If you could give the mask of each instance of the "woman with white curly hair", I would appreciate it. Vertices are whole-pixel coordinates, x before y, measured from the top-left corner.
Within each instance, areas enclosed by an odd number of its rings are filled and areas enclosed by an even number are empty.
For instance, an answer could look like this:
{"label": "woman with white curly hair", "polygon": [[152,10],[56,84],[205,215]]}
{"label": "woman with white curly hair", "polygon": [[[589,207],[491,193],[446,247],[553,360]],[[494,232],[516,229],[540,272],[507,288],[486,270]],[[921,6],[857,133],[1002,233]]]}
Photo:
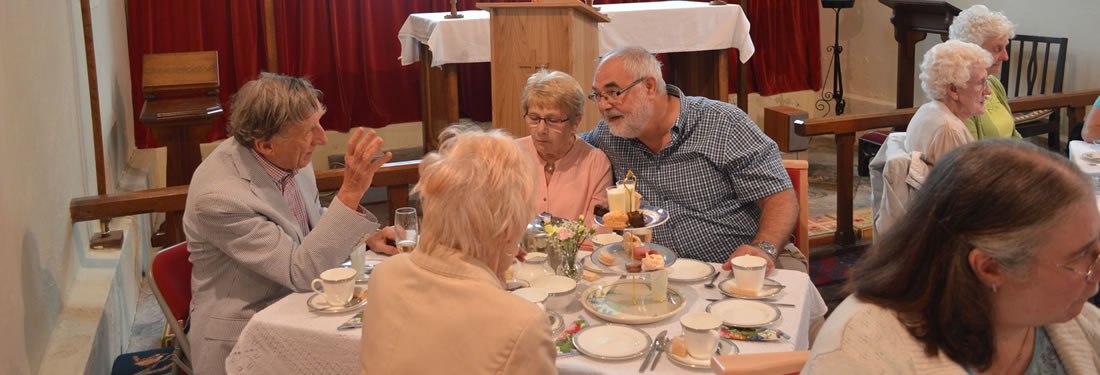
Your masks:
{"label": "woman with white curly hair", "polygon": [[951,149],[974,140],[963,121],[971,117],[985,112],[985,97],[991,93],[986,78],[993,59],[990,53],[975,44],[952,40],[933,46],[924,56],[919,77],[922,89],[932,100],[919,108],[908,125],[905,147],[909,152],[921,152],[926,162],[933,165],[939,157]]}
{"label": "woman with white curly hair", "polygon": [[1016,130],[1011,110],[1008,104],[1006,91],[995,74],[1001,72],[1002,62],[1009,60],[1007,48],[1010,39],[1015,36],[1013,23],[1000,12],[993,12],[983,5],[975,5],[959,13],[949,28],[950,39],[972,43],[980,46],[992,55],[993,61],[989,68],[987,80],[992,93],[985,101],[985,113],[973,116],[964,121],[970,133],[975,139],[996,138],[1022,138]]}

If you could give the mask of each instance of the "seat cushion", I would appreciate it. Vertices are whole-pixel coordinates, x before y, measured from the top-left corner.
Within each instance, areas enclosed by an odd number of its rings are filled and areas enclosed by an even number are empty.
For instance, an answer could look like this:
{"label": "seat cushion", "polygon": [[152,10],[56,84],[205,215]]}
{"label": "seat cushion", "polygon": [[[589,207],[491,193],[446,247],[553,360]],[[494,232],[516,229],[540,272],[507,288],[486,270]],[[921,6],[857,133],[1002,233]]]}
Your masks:
{"label": "seat cushion", "polygon": [[1053,109],[1041,109],[1027,112],[1013,113],[1014,122],[1017,124],[1024,124],[1033,122],[1041,120],[1049,117],[1053,113]]}
{"label": "seat cushion", "polygon": [[890,130],[880,130],[867,133],[860,137],[860,142],[870,142],[878,145],[882,145],[885,141],[887,137],[891,132]]}

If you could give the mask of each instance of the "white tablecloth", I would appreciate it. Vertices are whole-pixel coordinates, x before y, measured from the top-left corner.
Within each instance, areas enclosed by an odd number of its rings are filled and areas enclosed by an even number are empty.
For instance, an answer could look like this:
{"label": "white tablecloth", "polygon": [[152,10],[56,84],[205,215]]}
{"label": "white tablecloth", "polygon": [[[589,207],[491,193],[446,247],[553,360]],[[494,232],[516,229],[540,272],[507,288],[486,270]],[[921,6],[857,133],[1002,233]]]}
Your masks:
{"label": "white tablecloth", "polygon": [[[324,315],[308,312],[305,301],[312,293],[299,293],[290,295],[256,314],[244,329],[234,350],[227,360],[228,373],[233,374],[268,374],[277,373],[310,374],[358,374],[361,329],[338,331],[337,327],[353,316],[355,312],[331,315]],[[828,308],[806,273],[779,269],[772,278],[787,286],[775,299],[776,302],[794,304],[795,308],[781,307],[782,319],[775,327],[791,336],[791,340],[779,342],[757,342],[735,341],[741,353],[753,353],[804,350],[809,349],[808,334],[810,320],[823,316]],[[659,322],[636,326],[654,337],[662,330],[668,330],[669,335],[680,335],[679,316],[690,311],[703,311],[709,302],[706,298],[723,298],[717,289],[707,289],[701,283],[670,284],[686,297],[688,304],[679,314]],[[558,358],[557,364],[560,374],[636,374],[643,358],[620,361],[601,361],[578,355]],[[605,323],[583,309],[576,300],[561,316],[569,323],[582,314],[591,326]],[[653,373],[659,374],[700,372],[707,373],[711,371],[685,369],[663,357]],[[583,282],[578,286],[578,293],[593,283]],[[595,282],[613,281],[616,276],[607,276]],[[728,276],[730,272],[724,272],[720,279]]]}
{"label": "white tablecloth", "polygon": [[1097,194],[1097,201],[1098,209],[1100,209],[1100,182],[1100,163],[1095,163],[1087,161],[1082,158],[1082,154],[1089,152],[1100,151],[1100,145],[1095,144],[1082,141],[1070,141],[1069,146],[1070,160],[1082,170],[1086,174],[1093,178],[1094,190]]}
{"label": "white tablecloth", "polygon": [[[599,11],[607,15],[612,22],[598,23],[600,56],[620,47],[635,45],[643,47],[653,53],[684,52],[738,48],[741,62],[746,62],[754,52],[754,46],[749,35],[750,25],[742,9],[736,5],[714,6],[702,2],[680,1],[598,5]],[[443,19],[450,12],[411,14],[397,33],[402,49],[399,59],[404,66],[419,61],[419,44],[427,45],[433,54],[432,66],[437,67],[444,64],[490,62],[489,12],[481,10],[459,11],[465,17],[458,19]]]}

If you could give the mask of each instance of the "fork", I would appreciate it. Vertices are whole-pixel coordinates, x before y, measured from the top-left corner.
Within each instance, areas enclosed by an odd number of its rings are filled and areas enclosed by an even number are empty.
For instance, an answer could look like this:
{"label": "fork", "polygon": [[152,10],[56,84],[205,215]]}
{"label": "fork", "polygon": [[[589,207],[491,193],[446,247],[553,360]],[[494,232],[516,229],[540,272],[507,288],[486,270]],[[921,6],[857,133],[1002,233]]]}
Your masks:
{"label": "fork", "polygon": [[708,284],[704,284],[704,287],[710,289],[715,287],[714,283],[720,274],[720,272],[716,272]]}

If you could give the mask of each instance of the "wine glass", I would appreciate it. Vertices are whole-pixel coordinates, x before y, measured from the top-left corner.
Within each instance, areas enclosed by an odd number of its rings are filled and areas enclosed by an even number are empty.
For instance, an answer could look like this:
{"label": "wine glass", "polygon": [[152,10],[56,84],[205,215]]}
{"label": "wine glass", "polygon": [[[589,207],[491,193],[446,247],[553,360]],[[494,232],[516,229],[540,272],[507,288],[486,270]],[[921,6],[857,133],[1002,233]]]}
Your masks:
{"label": "wine glass", "polygon": [[418,222],[417,209],[410,207],[401,207],[396,210],[394,220],[396,245],[399,251],[403,253],[410,252],[417,246],[419,229]]}

